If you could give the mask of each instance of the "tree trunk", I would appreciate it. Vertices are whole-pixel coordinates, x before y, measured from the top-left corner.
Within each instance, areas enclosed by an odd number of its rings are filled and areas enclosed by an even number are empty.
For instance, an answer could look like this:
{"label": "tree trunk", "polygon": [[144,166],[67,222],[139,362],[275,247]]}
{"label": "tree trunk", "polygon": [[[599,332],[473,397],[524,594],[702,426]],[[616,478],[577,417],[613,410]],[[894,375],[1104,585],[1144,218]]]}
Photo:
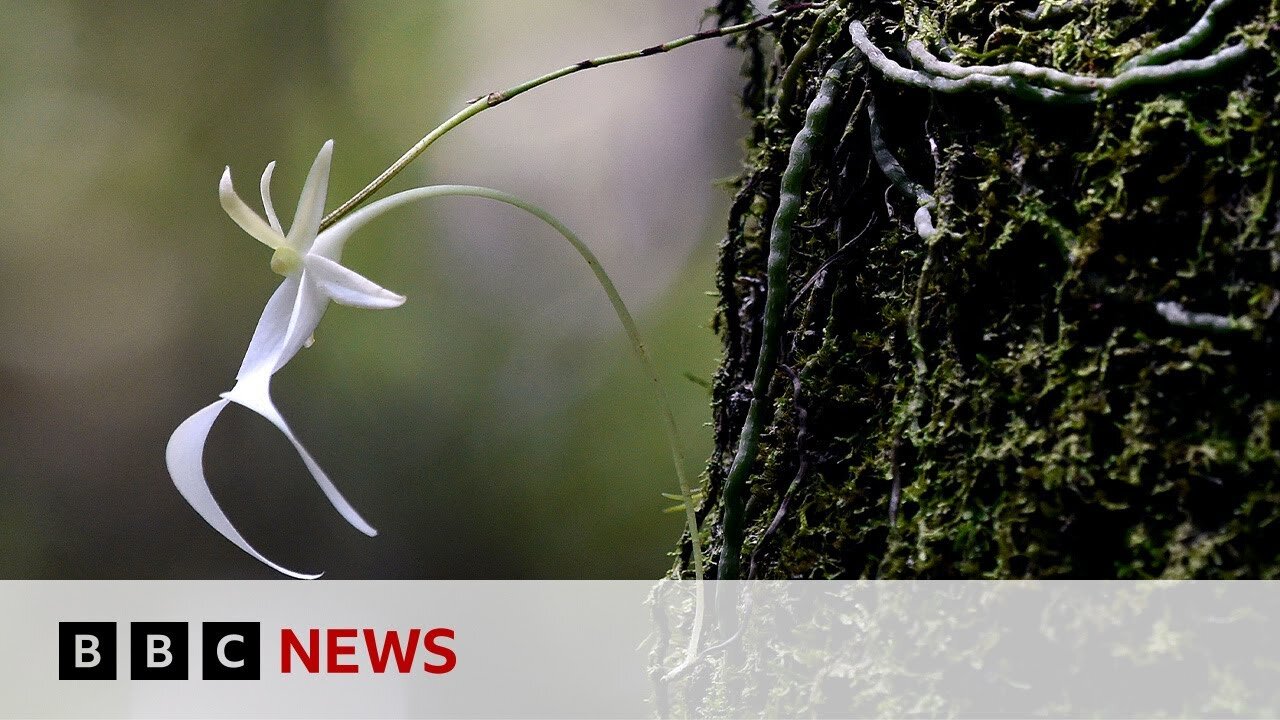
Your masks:
{"label": "tree trunk", "polygon": [[[778,359],[759,401],[762,432],[741,489],[726,483],[748,414],[765,325],[766,267],[790,152],[825,72],[853,47],[849,26],[856,19],[891,62],[920,71],[903,49],[910,39],[962,66],[1023,61],[1089,77],[1115,77],[1126,60],[1185,34],[1210,5],[1206,0],[1088,0],[1045,3],[902,0],[808,9],[741,41],[749,50],[743,103],[754,117],[747,168],[740,179],[720,257],[718,325],[726,350],[714,389],[715,451],[700,517],[711,560],[730,576],[767,578],[948,577],[1275,577],[1280,575],[1280,388],[1276,382],[1277,306],[1280,302],[1280,214],[1276,189],[1280,95],[1279,6],[1276,0],[1221,3],[1201,43],[1184,56],[1199,59],[1237,42],[1249,47],[1242,60],[1196,77],[1163,81],[1068,105],[1027,97],[1026,86],[1057,87],[1018,79],[1019,92],[983,86],[951,93],[894,80],[854,49],[847,73],[831,81],[833,103],[801,183],[786,272]],[[726,23],[749,18],[746,0],[724,0],[716,10]],[[895,155],[908,179],[895,185],[884,172],[886,156]],[[921,206],[930,211],[937,233],[919,232],[914,222]],[[872,143],[872,112],[883,139],[879,160]],[[733,529],[734,505],[741,509],[741,538]]]}

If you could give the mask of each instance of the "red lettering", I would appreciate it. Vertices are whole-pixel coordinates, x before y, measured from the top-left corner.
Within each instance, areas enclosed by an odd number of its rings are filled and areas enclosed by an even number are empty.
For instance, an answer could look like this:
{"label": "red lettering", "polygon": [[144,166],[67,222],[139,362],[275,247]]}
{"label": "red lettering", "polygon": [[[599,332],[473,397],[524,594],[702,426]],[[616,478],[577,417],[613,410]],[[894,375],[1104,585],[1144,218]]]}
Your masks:
{"label": "red lettering", "polygon": [[354,645],[339,645],[340,640],[353,638],[357,637],[357,630],[353,628],[343,628],[335,629],[331,628],[326,630],[328,655],[327,672],[332,673],[356,673],[360,670],[358,664],[348,664],[340,663],[338,659],[339,655],[354,655],[355,651]]}
{"label": "red lettering", "polygon": [[424,645],[427,651],[442,658],[442,662],[434,665],[428,662],[424,662],[423,667],[426,672],[433,674],[442,674],[447,673],[454,669],[457,663],[456,655],[453,650],[436,642],[437,638],[444,637],[452,640],[455,636],[453,630],[448,628],[434,628],[426,633],[424,640]]}
{"label": "red lettering", "polygon": [[457,666],[457,656],[453,649],[441,643],[441,639],[455,640],[454,630],[447,628],[435,628],[425,632],[418,628],[411,628],[406,634],[394,630],[386,631],[380,638],[378,630],[370,628],[324,628],[325,644],[321,644],[320,629],[314,628],[308,629],[305,643],[293,629],[283,628],[280,635],[281,659],[281,673],[286,674],[293,672],[294,656],[308,673],[320,673],[323,658],[324,672],[336,674],[360,673],[360,663],[345,661],[347,656],[357,655],[357,637],[362,635],[372,671],[377,674],[385,674],[394,656],[394,669],[403,675],[411,672],[420,638],[425,651],[437,658],[438,662],[422,662],[423,671],[432,674],[444,674],[452,671]]}
{"label": "red lettering", "polygon": [[385,672],[390,655],[394,652],[396,667],[400,673],[406,673],[410,671],[421,631],[417,628],[411,629],[408,634],[408,640],[403,647],[400,643],[400,636],[395,630],[387,632],[386,641],[379,650],[377,642],[377,636],[374,630],[366,628],[363,633],[373,672],[380,674]]}
{"label": "red lettering", "polygon": [[319,633],[318,629],[310,629],[308,633],[308,647],[304,649],[299,639],[291,629],[286,628],[281,630],[281,673],[291,673],[291,664],[292,654],[296,653],[303,666],[309,673],[318,673],[320,668],[320,656]]}

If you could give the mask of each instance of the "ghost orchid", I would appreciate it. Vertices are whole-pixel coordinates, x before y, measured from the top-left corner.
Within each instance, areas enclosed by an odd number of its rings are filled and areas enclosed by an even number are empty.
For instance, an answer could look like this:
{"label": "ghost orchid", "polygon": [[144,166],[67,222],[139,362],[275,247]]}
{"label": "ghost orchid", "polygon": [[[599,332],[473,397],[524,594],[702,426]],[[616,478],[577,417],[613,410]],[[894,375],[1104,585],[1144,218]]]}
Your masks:
{"label": "ghost orchid", "polygon": [[288,438],[332,505],[353,527],[372,537],[377,532],[357,513],[298,440],[270,399],[270,378],[308,344],[330,301],[349,306],[374,309],[394,308],[404,303],[406,298],[383,288],[339,263],[342,247],[351,233],[378,213],[360,213],[319,233],[326,198],[333,144],[331,140],[322,147],[306,179],[291,228],[286,234],[277,216],[269,193],[274,162],[265,167],[260,186],[266,220],[253,211],[234,191],[229,166],[221,178],[219,193],[223,209],[242,229],[274,251],[269,266],[285,278],[268,301],[255,330],[232,389],[181,423],[169,440],[165,459],[176,488],[204,520],[239,548],[285,575],[308,579],[318,577],[289,570],[269,560],[250,545],[234,527],[211,494],[203,469],[203,452],[212,424],[231,401],[241,405],[269,420]]}

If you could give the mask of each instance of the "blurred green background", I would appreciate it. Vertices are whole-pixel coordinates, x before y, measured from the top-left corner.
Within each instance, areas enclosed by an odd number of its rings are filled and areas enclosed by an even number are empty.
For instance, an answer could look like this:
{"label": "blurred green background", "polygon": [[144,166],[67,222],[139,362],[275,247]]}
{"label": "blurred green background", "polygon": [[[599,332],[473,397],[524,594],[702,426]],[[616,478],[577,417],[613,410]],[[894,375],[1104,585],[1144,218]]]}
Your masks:
{"label": "blurred green background", "polygon": [[[11,578],[278,577],[208,528],[175,492],[164,466],[164,446],[175,425],[229,388],[260,311],[279,279],[267,267],[270,252],[235,227],[218,206],[217,179],[230,164],[242,195],[256,207],[257,179],[267,161],[276,160],[274,199],[287,225],[308,165],[326,138],[337,141],[328,208],[351,195],[429,129],[475,97],[588,57],[647,46],[699,30],[706,0],[636,2],[105,3],[82,1],[0,4],[0,481],[0,576]],[[209,479],[229,516],[258,549],[287,566],[339,578],[644,578],[664,573],[683,520],[659,493],[677,491],[656,408],[605,298],[578,257],[552,231],[511,208],[481,200],[449,198],[401,209],[359,232],[349,244],[343,262],[410,299],[403,308],[382,313],[331,307],[316,340],[276,377],[273,390],[281,411],[343,492],[382,533],[370,540],[347,526],[322,496],[287,441],[263,419],[233,405],[215,426],[205,455]],[[736,172],[743,126],[736,109],[739,57],[718,40],[566,78],[480,115],[445,137],[384,192],[434,182],[480,184],[515,193],[557,214],[595,249],[636,314],[672,397],[695,478],[710,450],[708,392],[682,376],[711,377],[720,350],[711,330],[714,249],[729,199],[712,181]]]}

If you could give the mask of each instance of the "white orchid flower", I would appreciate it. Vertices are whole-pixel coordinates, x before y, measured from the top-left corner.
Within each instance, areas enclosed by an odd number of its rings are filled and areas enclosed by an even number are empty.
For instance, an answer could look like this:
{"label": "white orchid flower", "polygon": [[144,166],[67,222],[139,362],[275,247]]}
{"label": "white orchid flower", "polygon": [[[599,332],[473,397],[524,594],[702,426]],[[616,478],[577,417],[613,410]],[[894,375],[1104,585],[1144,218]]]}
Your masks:
{"label": "white orchid flower", "polygon": [[291,228],[286,235],[275,212],[269,191],[274,162],[265,167],[260,186],[266,220],[253,211],[234,191],[229,166],[221,178],[219,193],[223,209],[242,229],[274,251],[270,268],[285,278],[268,301],[255,330],[232,389],[181,423],[168,441],[166,456],[169,472],[180,493],[210,525],[238,547],[283,574],[308,580],[319,576],[292,571],[269,560],[249,544],[230,521],[211,494],[203,469],[203,451],[212,425],[229,403],[235,402],[259,414],[277,427],[290,441],[330,502],[349,523],[370,537],[377,534],[342,495],[299,441],[270,399],[270,378],[308,344],[330,301],[349,306],[374,309],[394,308],[404,303],[406,298],[383,288],[339,263],[342,248],[351,233],[378,213],[359,213],[319,233],[327,191],[333,144],[331,140],[322,147],[305,182]]}

